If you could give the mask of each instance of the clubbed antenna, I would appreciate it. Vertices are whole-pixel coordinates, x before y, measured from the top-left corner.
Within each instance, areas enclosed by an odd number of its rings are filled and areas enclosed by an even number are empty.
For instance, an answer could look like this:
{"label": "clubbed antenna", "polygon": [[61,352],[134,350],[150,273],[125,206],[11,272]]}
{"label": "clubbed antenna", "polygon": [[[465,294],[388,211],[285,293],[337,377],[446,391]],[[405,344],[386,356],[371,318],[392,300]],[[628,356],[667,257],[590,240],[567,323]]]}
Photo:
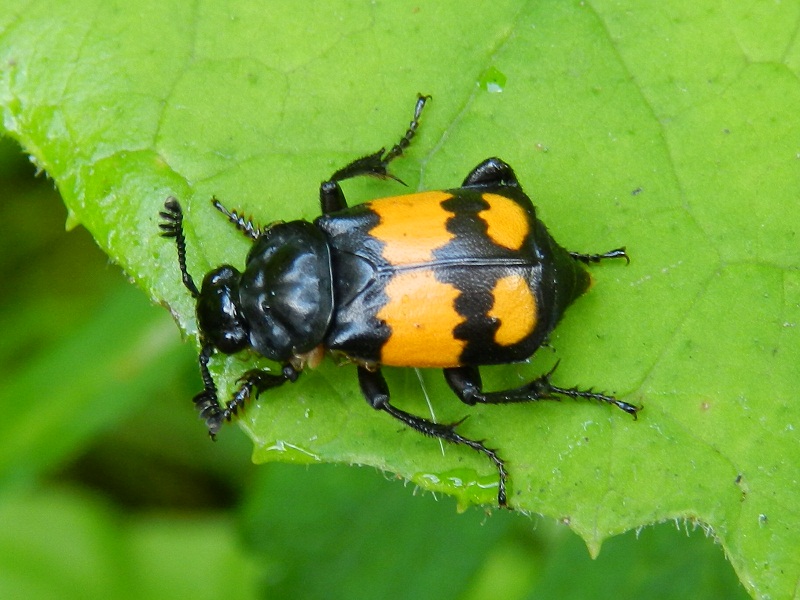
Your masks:
{"label": "clubbed antenna", "polygon": [[164,203],[164,210],[158,213],[163,220],[159,225],[161,232],[161,236],[167,238],[174,238],[177,246],[178,258],[182,279],[184,285],[195,299],[199,297],[200,293],[191,276],[188,271],[186,264],[186,244],[183,229],[183,214],[181,206],[176,198],[169,196]]}

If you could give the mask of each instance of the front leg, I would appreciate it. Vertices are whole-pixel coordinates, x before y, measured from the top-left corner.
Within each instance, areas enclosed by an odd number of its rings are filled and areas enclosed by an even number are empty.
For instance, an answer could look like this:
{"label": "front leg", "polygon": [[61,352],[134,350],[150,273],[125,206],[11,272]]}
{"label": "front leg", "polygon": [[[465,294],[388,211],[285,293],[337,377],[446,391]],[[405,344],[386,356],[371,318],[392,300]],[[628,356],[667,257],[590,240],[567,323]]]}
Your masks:
{"label": "front leg", "polygon": [[347,208],[347,203],[338,182],[348,179],[361,176],[370,176],[382,179],[392,179],[400,183],[404,183],[388,171],[388,167],[391,162],[403,154],[404,150],[408,148],[419,126],[419,119],[423,109],[430,96],[418,94],[413,117],[403,137],[387,152],[385,147],[365,156],[359,157],[337,171],[326,181],[321,184],[320,189],[321,214],[327,214]]}
{"label": "front leg", "polygon": [[252,397],[254,389],[257,397],[266,390],[278,387],[287,382],[295,382],[299,376],[299,371],[287,363],[279,375],[260,369],[255,369],[248,371],[237,380],[240,385],[228,403],[223,408],[218,402],[215,389],[212,397],[210,397],[208,387],[195,397],[194,401],[209,431],[209,435],[214,439],[223,422],[231,420],[242,406]]}
{"label": "front leg", "polygon": [[497,500],[500,507],[507,507],[506,487],[507,475],[504,462],[494,449],[487,448],[482,442],[467,438],[459,434],[455,429],[463,420],[455,423],[447,424],[440,424],[406,412],[394,406],[390,402],[389,389],[383,376],[379,370],[369,370],[363,367],[358,367],[358,378],[362,393],[369,404],[374,408],[386,412],[409,427],[427,436],[438,438],[454,444],[464,445],[487,456],[493,463],[498,472],[499,479]]}
{"label": "front leg", "polygon": [[218,397],[217,388],[208,368],[208,363],[215,350],[214,344],[204,342],[198,358],[201,374],[204,385],[203,391],[197,394],[193,399],[194,404],[199,412],[199,416],[204,420],[208,429],[211,439],[214,440],[222,422],[218,417],[223,410],[219,402]]}
{"label": "front leg", "polygon": [[382,148],[376,152],[355,160],[332,175],[330,179],[320,184],[320,202],[322,214],[327,214],[347,208],[347,201],[340,186],[339,181],[359,176],[367,175],[385,179],[389,178],[404,183],[387,171],[388,162],[383,158],[386,148]]}

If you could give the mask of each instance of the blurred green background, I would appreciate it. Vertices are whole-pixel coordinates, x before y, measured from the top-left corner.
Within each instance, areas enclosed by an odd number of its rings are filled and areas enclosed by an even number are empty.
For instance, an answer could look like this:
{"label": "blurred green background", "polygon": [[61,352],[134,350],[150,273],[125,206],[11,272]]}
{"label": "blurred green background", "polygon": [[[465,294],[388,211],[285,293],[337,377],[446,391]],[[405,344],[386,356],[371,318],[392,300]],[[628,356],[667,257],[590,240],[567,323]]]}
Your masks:
{"label": "blurred green background", "polygon": [[190,401],[200,384],[193,348],[183,342],[166,309],[152,305],[106,258],[83,228],[65,234],[66,211],[50,181],[39,175],[13,142],[0,140],[0,179],[3,191],[0,266],[4,283],[0,304],[0,407],[5,415],[0,430],[0,598],[258,598],[505,598],[747,598],[719,545],[689,523],[664,523],[609,540],[596,561],[591,559],[582,541],[565,526],[531,516],[474,509],[458,515],[454,500],[416,493],[414,487],[373,469],[338,466],[251,465],[249,440],[233,426],[226,429],[215,444],[210,443]]}

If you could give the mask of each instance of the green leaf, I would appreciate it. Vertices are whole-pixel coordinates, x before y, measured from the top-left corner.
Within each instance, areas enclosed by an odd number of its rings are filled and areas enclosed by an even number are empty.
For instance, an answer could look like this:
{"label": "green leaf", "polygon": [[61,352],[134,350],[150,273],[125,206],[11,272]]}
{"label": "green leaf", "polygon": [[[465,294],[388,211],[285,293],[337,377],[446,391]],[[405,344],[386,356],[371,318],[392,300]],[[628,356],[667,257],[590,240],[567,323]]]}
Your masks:
{"label": "green leaf", "polygon": [[[496,390],[536,376],[560,358],[556,383],[603,389],[644,407],[637,422],[607,407],[570,403],[468,409],[454,401],[437,373],[393,371],[388,376],[395,400],[405,409],[428,415],[421,380],[439,422],[470,416],[459,431],[497,447],[509,464],[512,504],[568,522],[596,554],[606,537],[648,523],[677,518],[701,523],[720,540],[744,585],[754,596],[789,597],[800,579],[796,465],[800,460],[798,389],[800,385],[800,260],[798,194],[800,179],[799,3],[731,5],[705,0],[644,6],[634,2],[493,2],[490,10],[464,11],[462,3],[320,3],[312,8],[242,1],[225,3],[140,2],[134,10],[114,1],[6,2],[0,14],[0,102],[5,132],[16,138],[54,180],[73,216],[152,298],[169,306],[187,333],[195,333],[192,302],[180,284],[173,245],[158,237],[157,213],[167,195],[176,195],[186,207],[190,270],[197,276],[223,261],[241,264],[248,245],[207,203],[212,194],[261,221],[315,217],[317,183],[350,159],[396,140],[409,119],[416,91],[434,95],[414,145],[393,169],[413,189],[452,187],[485,156],[499,155],[512,164],[556,239],[573,250],[596,251],[627,244],[633,263],[594,268],[596,286],[573,307],[533,364],[487,370],[486,385]],[[351,368],[328,365],[254,404],[240,421],[255,442],[255,459],[365,463],[397,473],[428,489],[451,493],[463,504],[493,501],[497,476],[483,458],[459,447],[440,447],[370,410],[360,398]],[[226,393],[252,361],[237,357],[214,361],[212,370]],[[401,191],[394,183],[349,182],[345,190],[351,203]]]}

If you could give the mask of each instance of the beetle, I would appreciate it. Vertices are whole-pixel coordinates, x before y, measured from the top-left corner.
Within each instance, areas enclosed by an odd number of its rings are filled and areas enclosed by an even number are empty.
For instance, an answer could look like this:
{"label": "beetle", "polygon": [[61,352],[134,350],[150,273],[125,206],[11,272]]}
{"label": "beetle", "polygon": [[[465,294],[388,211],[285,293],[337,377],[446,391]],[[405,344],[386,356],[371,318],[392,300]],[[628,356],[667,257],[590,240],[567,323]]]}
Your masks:
{"label": "beetle", "polygon": [[[614,405],[635,418],[639,407],[595,391],[556,386],[551,380],[552,370],[517,388],[484,392],[479,371],[480,366],[518,362],[531,357],[554,329],[568,306],[589,288],[590,276],[584,266],[607,259],[629,259],[624,247],[600,254],[569,253],[552,238],[510,166],[498,158],[488,158],[475,167],[458,188],[388,197],[349,207],[339,182],[355,177],[369,176],[400,181],[387,170],[390,163],[405,152],[417,130],[423,108],[430,97],[419,94],[410,126],[397,144],[352,161],[320,185],[321,215],[313,221],[277,222],[263,227],[212,198],[213,206],[253,242],[242,271],[226,263],[208,272],[198,289],[187,268],[182,207],[174,197],[168,197],[160,214],[161,236],[175,239],[182,282],[194,298],[201,346],[199,363],[204,389],[193,399],[212,437],[253,396],[297,379],[304,368],[316,366],[326,351],[342,355],[356,364],[359,386],[368,404],[423,434],[474,449],[492,460],[498,474],[498,505],[507,506],[507,470],[497,451],[457,432],[458,423],[442,424],[405,411],[392,404],[382,366],[440,368],[453,393],[466,405],[518,403],[563,397],[590,399]],[[280,370],[252,369],[240,376],[237,390],[223,406],[207,364],[215,353],[234,354],[247,349],[281,365]]]}

